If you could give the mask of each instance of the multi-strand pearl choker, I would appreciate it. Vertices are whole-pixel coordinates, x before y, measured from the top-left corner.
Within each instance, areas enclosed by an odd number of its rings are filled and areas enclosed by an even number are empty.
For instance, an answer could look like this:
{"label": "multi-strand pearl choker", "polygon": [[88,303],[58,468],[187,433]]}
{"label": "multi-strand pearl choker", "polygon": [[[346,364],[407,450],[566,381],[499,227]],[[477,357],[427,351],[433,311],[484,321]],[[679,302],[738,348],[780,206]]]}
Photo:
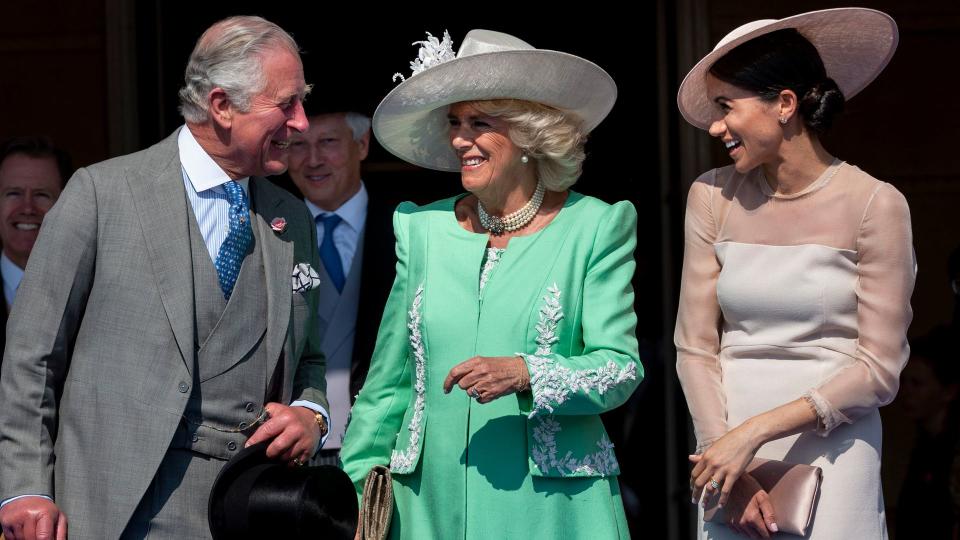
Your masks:
{"label": "multi-strand pearl choker", "polygon": [[543,184],[538,180],[537,186],[531,199],[521,208],[516,211],[502,217],[492,216],[488,214],[484,208],[482,203],[478,201],[478,212],[480,221],[482,226],[493,234],[497,235],[518,230],[524,227],[530,223],[536,215],[541,206],[545,192]]}

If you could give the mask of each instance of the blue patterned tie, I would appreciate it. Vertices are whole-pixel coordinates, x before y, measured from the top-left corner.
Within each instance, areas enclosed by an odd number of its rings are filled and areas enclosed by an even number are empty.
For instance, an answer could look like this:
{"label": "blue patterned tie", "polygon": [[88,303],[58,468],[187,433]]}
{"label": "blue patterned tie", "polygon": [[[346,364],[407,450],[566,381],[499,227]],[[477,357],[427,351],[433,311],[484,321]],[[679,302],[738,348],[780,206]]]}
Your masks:
{"label": "blue patterned tie", "polygon": [[318,215],[315,220],[324,225],[324,231],[322,240],[319,249],[320,258],[327,272],[338,292],[342,292],[345,280],[344,272],[340,254],[333,240],[333,232],[342,220],[341,216],[334,214]]}
{"label": "blue patterned tie", "polygon": [[232,180],[223,184],[230,202],[229,217],[229,231],[226,239],[220,247],[215,264],[219,279],[220,286],[225,298],[229,300],[238,277],[243,259],[253,239],[252,231],[249,221],[249,208],[245,192],[237,182]]}

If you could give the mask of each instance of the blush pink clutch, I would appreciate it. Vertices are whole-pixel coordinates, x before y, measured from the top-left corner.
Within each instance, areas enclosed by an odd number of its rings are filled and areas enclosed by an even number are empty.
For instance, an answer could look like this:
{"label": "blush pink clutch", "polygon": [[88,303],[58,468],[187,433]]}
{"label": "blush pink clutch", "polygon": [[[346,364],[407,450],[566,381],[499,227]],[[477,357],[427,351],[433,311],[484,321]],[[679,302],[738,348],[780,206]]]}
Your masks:
{"label": "blush pink clutch", "polygon": [[[809,465],[788,463],[783,461],[754,458],[745,471],[751,474],[768,494],[776,515],[776,521],[779,531],[799,535],[806,535],[814,516],[822,478],[822,468]],[[727,520],[724,510],[716,506],[716,497],[711,505],[704,510],[704,520],[710,522],[720,522],[724,524]]]}

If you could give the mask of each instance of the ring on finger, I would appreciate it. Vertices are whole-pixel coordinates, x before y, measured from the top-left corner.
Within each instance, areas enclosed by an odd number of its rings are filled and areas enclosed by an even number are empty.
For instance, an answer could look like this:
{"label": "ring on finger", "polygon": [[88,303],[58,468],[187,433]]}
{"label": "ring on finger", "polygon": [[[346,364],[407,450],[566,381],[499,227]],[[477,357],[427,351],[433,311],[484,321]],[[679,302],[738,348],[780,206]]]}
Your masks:
{"label": "ring on finger", "polygon": [[713,490],[718,490],[721,486],[721,484],[715,479],[711,478],[709,485]]}
{"label": "ring on finger", "polygon": [[293,462],[296,466],[300,467],[304,466],[304,462],[299,458],[294,458]]}
{"label": "ring on finger", "polygon": [[469,395],[475,399],[480,399],[481,396],[479,392],[476,388],[477,387],[470,388]]}

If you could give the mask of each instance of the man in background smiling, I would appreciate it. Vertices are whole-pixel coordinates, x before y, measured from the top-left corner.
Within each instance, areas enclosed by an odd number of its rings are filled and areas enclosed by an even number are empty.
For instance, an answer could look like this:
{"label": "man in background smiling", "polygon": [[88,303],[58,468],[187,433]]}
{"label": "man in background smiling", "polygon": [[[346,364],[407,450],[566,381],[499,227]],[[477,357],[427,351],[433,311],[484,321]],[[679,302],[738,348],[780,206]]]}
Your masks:
{"label": "man in background smiling", "polygon": [[[65,182],[72,172],[69,154],[54,146],[47,138],[31,136],[12,138],[0,144],[0,245],[3,249],[0,255],[0,277],[3,287],[4,301],[0,309],[0,315],[4,330],[11,306],[44,217],[59,197]],[[5,347],[5,331],[0,331],[0,352]]]}

